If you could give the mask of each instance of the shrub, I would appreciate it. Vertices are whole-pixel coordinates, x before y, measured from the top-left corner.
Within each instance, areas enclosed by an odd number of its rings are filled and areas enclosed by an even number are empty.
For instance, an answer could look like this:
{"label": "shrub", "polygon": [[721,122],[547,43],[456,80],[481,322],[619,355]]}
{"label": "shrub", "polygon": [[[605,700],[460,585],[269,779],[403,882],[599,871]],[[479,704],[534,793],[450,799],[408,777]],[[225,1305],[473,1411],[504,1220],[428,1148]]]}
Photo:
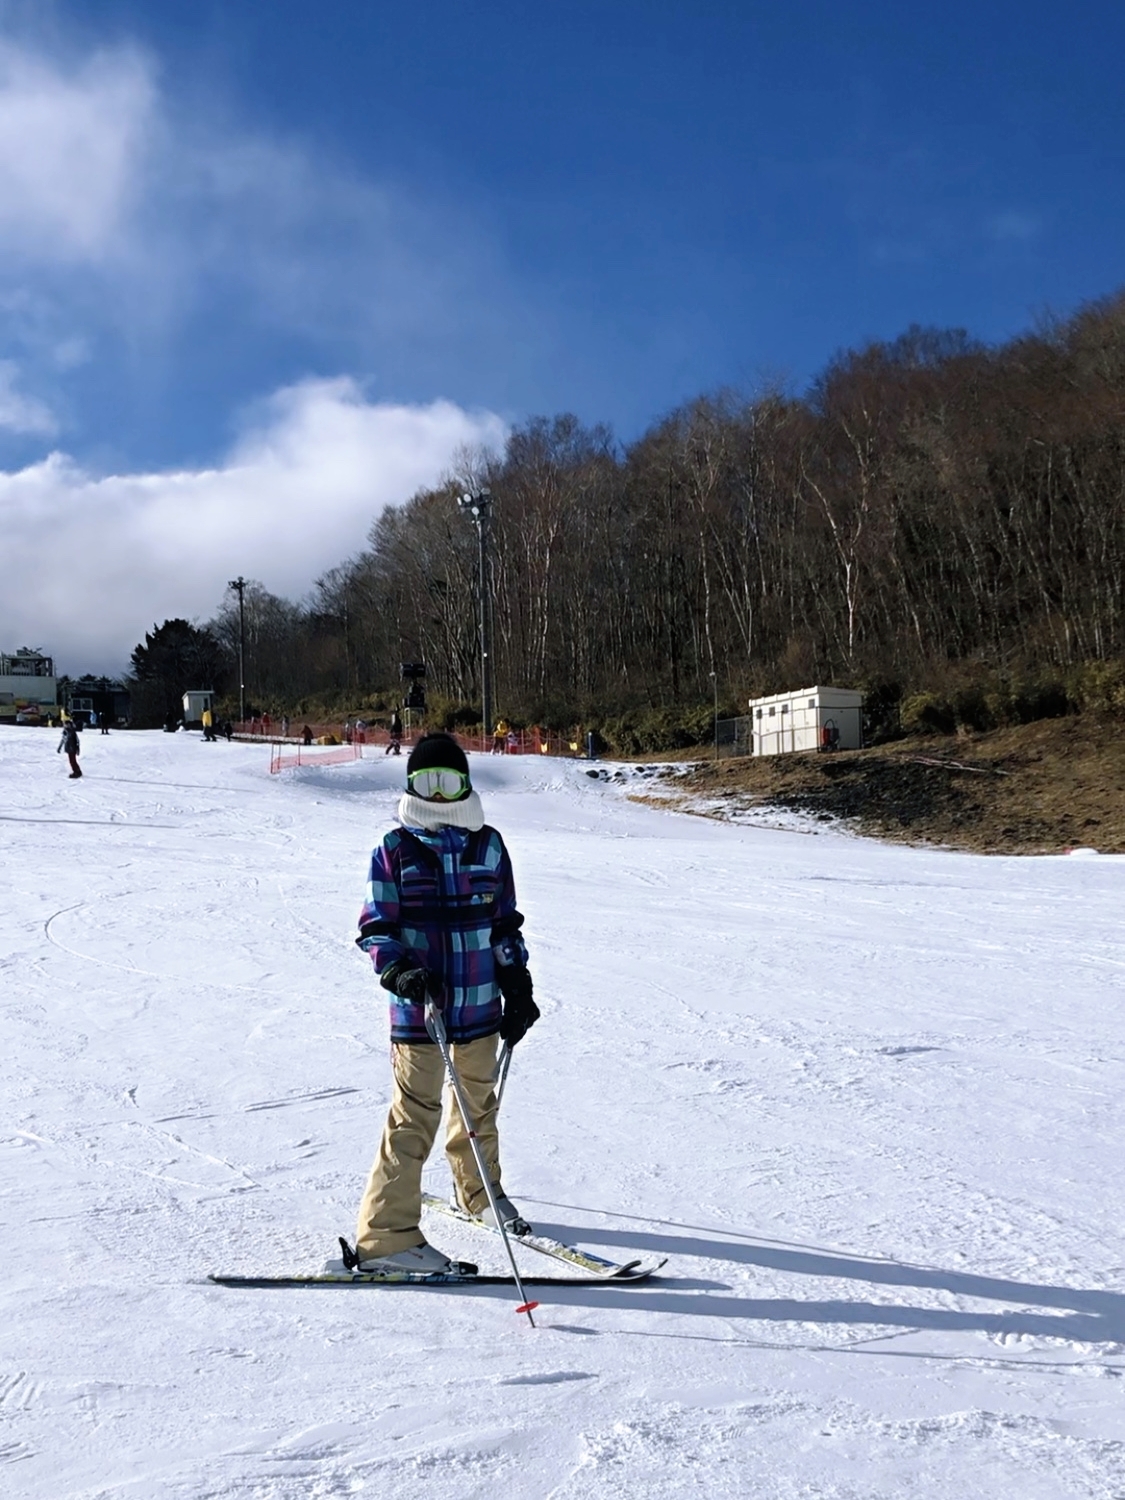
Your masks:
{"label": "shrub", "polygon": [[945,698],[931,692],[920,692],[903,699],[900,716],[903,731],[910,734],[953,733],[957,720],[953,705]]}
{"label": "shrub", "polygon": [[714,710],[712,705],[702,706],[638,710],[605,720],[600,726],[600,731],[610,749],[621,755],[638,755],[686,749],[711,742],[714,732]]}
{"label": "shrub", "polygon": [[1080,710],[1104,713],[1125,718],[1125,660],[1117,659],[1087,663],[1073,669],[1068,676],[1068,689],[1071,698]]}
{"label": "shrub", "polygon": [[961,688],[954,694],[952,708],[956,723],[960,727],[978,731],[985,731],[994,727],[998,721],[987,693],[978,686],[966,686]]}
{"label": "shrub", "polygon": [[878,744],[897,737],[901,733],[900,722],[900,711],[903,695],[901,683],[893,680],[876,679],[860,682],[859,687],[863,694],[864,744]]}

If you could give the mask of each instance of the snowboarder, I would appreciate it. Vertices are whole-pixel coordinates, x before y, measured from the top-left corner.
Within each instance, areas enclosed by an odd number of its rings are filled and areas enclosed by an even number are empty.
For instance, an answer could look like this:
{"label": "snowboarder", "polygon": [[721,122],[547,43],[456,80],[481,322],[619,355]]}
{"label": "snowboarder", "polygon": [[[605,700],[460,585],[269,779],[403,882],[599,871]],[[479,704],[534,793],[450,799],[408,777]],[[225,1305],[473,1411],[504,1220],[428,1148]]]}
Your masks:
{"label": "snowboarder", "polygon": [[70,779],[80,778],[83,774],[79,765],[78,759],[80,752],[80,745],[78,727],[73,718],[67,716],[63,724],[62,735],[56,753],[60,753],[65,749],[71,769],[69,775]]}
{"label": "snowboarder", "polygon": [[[424,1010],[427,994],[437,1002],[503,1224],[509,1233],[528,1234],[530,1228],[504,1193],[500,1173],[495,1085],[498,1035],[513,1048],[538,1017],[509,856],[500,833],[485,823],[479,795],[472,789],[467,758],[452,736],[431,732],[418,741],[407,761],[407,789],[398,806],[399,826],[388,832],[373,852],[357,944],[371,956],[382,986],[390,991],[393,1097],[383,1136],[358,1212],[357,1249],[361,1268],[393,1267],[426,1273],[448,1269],[449,1259],[426,1241],[420,1228],[422,1171],[440,1124],[443,1069],[441,1054],[426,1032]],[[465,1127],[452,1099],[445,1143],[460,1208],[495,1226]]]}

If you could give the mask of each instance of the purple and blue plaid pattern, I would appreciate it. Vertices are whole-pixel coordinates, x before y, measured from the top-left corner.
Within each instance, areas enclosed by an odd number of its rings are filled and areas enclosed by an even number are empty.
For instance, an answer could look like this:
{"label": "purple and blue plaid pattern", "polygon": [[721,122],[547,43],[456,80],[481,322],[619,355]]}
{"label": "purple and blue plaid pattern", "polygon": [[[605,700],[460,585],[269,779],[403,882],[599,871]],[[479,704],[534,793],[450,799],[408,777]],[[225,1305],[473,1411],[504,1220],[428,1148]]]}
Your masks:
{"label": "purple and blue plaid pattern", "polygon": [[[497,962],[526,961],[526,951],[518,934],[524,919],[517,909],[511,862],[499,832],[487,825],[476,832],[445,826],[432,830],[393,828],[373,852],[365,901],[360,915],[358,945],[371,955],[376,973],[382,973],[390,963],[405,959],[427,968],[440,982],[439,1002],[449,1040],[460,1044],[498,1031],[503,1011],[495,976]],[[398,1042],[427,1042],[423,1007],[390,995],[391,1040]]]}

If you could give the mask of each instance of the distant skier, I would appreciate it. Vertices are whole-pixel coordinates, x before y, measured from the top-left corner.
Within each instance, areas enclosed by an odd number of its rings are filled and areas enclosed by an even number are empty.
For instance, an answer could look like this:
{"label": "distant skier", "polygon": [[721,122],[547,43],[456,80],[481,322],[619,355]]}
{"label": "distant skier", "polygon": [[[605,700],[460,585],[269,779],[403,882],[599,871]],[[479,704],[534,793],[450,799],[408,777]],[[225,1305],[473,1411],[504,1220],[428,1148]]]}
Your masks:
{"label": "distant skier", "polygon": [[384,755],[401,755],[402,722],[397,710],[393,710],[389,725],[389,739]]}
{"label": "distant skier", "polygon": [[[538,1018],[509,856],[499,831],[487,825],[478,794],[471,787],[467,758],[452,736],[434,732],[421,738],[407,760],[407,790],[398,804],[399,822],[374,850],[357,944],[370,954],[382,986],[390,991],[393,1091],[390,1113],[359,1210],[356,1247],[362,1266],[405,1268],[426,1273],[448,1269],[449,1258],[426,1242],[420,1227],[422,1171],[440,1125],[444,1062],[425,1028],[424,1003],[429,992],[437,1001],[502,1220],[511,1234],[531,1231],[501,1187],[495,1090],[498,1035],[513,1047]],[[487,1191],[477,1171],[469,1136],[452,1100],[445,1145],[460,1208],[491,1223]]]}
{"label": "distant skier", "polygon": [[80,778],[83,774],[79,764],[80,745],[78,728],[73,718],[68,716],[63,723],[61,739],[57,749],[57,754],[65,750],[71,768],[69,775],[70,779]]}

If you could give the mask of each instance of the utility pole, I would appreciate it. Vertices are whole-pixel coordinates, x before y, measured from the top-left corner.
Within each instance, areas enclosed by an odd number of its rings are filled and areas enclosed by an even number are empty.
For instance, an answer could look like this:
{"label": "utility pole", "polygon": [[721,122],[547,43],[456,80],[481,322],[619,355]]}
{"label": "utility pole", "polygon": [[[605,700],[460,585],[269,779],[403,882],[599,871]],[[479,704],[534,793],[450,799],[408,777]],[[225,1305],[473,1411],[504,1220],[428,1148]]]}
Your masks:
{"label": "utility pole", "polygon": [[480,628],[481,656],[482,731],[486,743],[493,726],[490,645],[490,616],[487,580],[487,555],[488,525],[491,509],[492,495],[486,487],[474,493],[462,494],[458,501],[460,508],[473,518],[478,531],[479,553]]}
{"label": "utility pole", "polygon": [[425,687],[426,668],[424,662],[400,663],[400,673],[403,680],[409,683],[403,705],[406,718],[406,736],[409,743],[411,731],[411,711],[423,712],[426,706]]}
{"label": "utility pole", "polygon": [[245,722],[245,632],[244,607],[244,592],[248,582],[241,576],[229,583],[228,588],[237,591],[239,602],[239,718],[240,724]]}

